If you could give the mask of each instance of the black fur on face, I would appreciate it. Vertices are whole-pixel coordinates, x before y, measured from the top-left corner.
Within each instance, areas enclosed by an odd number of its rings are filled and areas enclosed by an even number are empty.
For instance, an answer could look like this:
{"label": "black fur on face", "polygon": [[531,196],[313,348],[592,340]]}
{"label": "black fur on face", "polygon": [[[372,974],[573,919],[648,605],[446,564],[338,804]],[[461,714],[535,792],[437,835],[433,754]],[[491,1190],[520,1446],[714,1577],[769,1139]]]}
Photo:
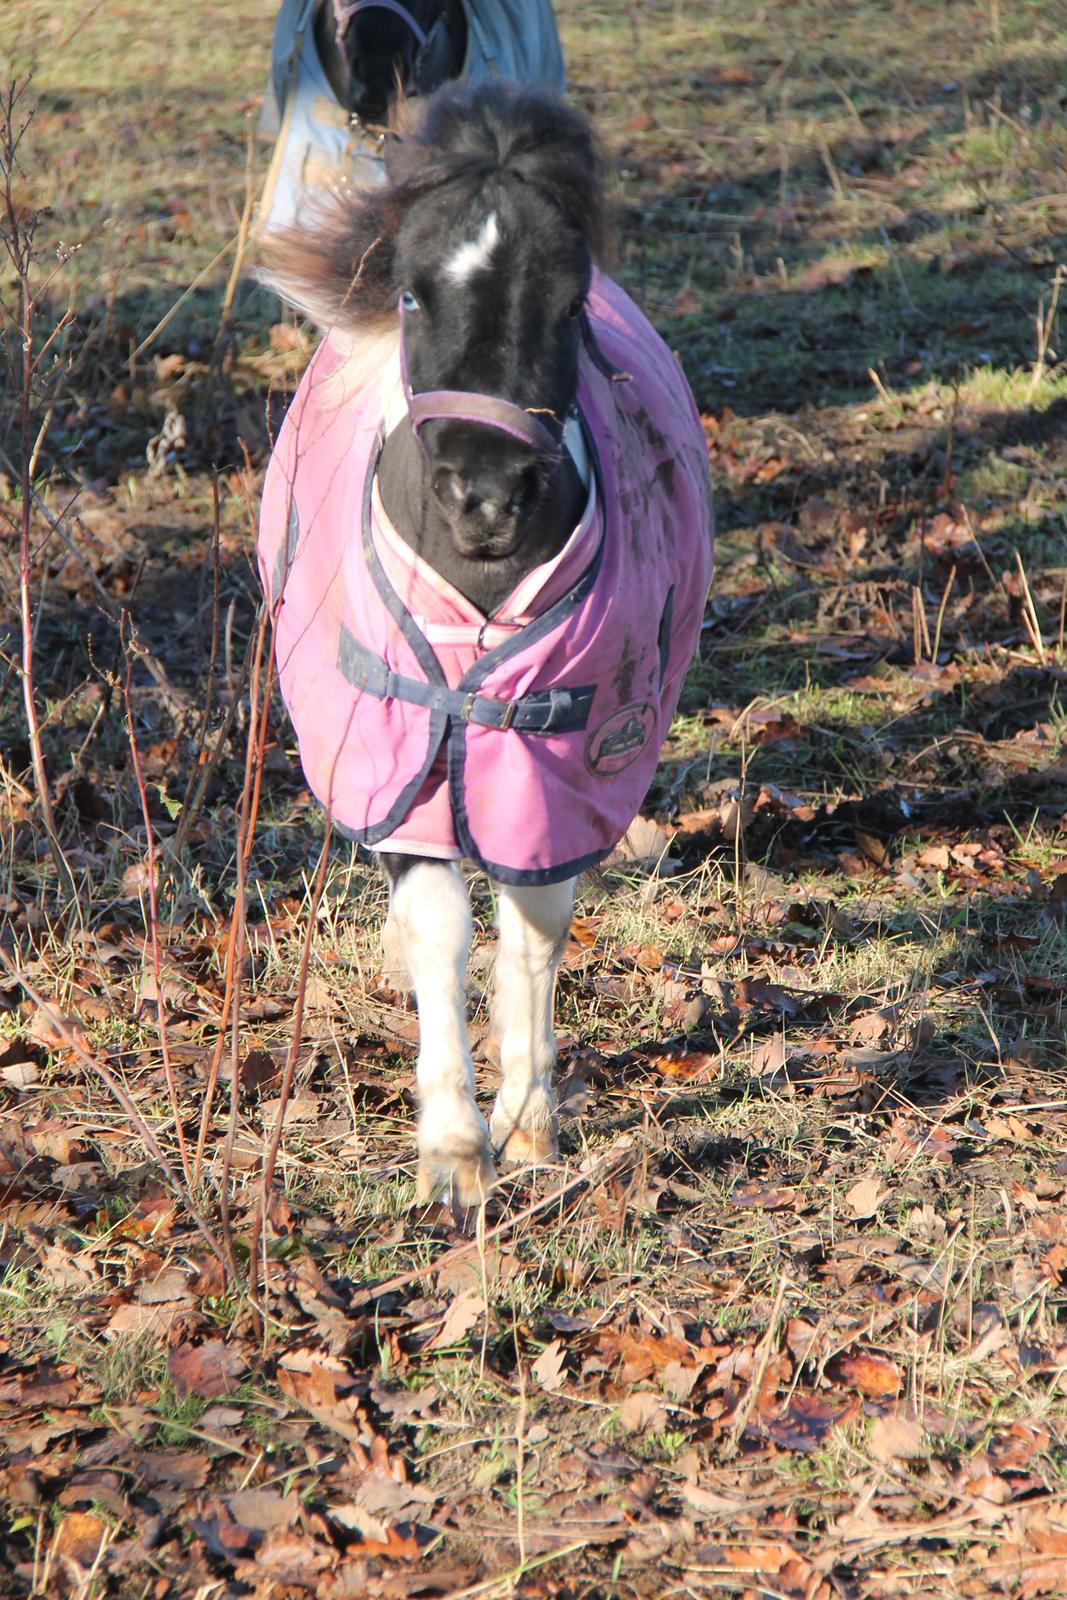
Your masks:
{"label": "black fur on face", "polygon": [[314,22],[316,48],[330,84],[339,103],[365,123],[383,124],[398,93],[426,92],[450,78],[460,76],[467,51],[467,22],[460,0],[406,0],[406,7],[427,38],[423,47],[406,21],[382,6],[350,17],[339,42],[333,0],[319,0]]}
{"label": "black fur on face", "polygon": [[[608,231],[598,148],[586,119],[552,94],[495,81],[447,85],[426,102],[413,128],[392,138],[386,151],[387,184],[344,198],[331,218],[312,232],[295,228],[271,243],[266,274],[279,290],[325,323],[353,331],[382,329],[395,319],[399,297],[405,295],[405,346],[409,376],[415,391],[443,388],[495,395],[562,420],[574,398],[580,342],[579,314],[589,287],[591,264],[604,258]],[[476,422],[432,421],[420,431],[432,468],[432,490],[463,554],[510,554],[521,538],[523,523],[541,496],[552,467],[528,446]]]}
{"label": "black fur on face", "polygon": [[350,83],[348,107],[365,122],[384,123],[391,93],[395,93],[396,83],[407,84],[411,79],[417,44],[416,38],[409,26],[400,18],[386,11],[374,11],[351,18],[344,41]]}
{"label": "black fur on face", "polygon": [[[407,369],[414,392],[445,388],[498,396],[538,413],[557,431],[574,397],[580,339],[578,315],[589,288],[590,255],[582,235],[547,198],[517,175],[504,171],[489,174],[473,186],[435,189],[411,205],[397,234],[394,271],[410,303],[403,320]],[[475,421],[435,420],[423,425],[420,439],[433,464],[432,489],[461,553],[497,556],[511,553],[520,538],[523,523],[540,498],[555,464],[519,441]]]}

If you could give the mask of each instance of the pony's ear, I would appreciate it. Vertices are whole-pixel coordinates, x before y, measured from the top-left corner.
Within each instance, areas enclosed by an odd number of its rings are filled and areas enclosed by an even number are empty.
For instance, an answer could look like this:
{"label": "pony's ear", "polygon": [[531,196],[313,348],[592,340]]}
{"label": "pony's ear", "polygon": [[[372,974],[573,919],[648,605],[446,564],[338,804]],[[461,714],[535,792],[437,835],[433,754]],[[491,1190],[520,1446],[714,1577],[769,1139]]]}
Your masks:
{"label": "pony's ear", "polygon": [[289,305],[327,331],[337,329],[356,333],[382,324],[395,316],[396,300],[393,271],[398,210],[395,198],[387,186],[341,196],[318,207],[313,220],[261,236],[256,276]]}

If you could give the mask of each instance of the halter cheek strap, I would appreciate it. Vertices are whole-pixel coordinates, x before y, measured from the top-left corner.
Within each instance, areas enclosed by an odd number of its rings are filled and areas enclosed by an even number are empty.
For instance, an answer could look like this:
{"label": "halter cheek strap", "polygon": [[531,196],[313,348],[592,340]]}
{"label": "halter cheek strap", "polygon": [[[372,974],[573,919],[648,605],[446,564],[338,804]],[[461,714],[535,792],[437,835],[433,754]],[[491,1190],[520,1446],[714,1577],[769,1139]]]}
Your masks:
{"label": "halter cheek strap", "polygon": [[[430,420],[445,419],[471,422],[491,427],[512,437],[527,445],[543,457],[558,458],[561,452],[561,436],[551,430],[531,411],[503,398],[475,392],[443,389],[414,392],[408,375],[405,347],[404,309],[402,299],[399,305],[401,331],[399,351],[403,388],[414,433],[425,454],[425,449],[420,430]],[[545,414],[557,421],[555,413],[546,408]]]}
{"label": "halter cheek strap", "polygon": [[386,10],[400,18],[408,27],[415,38],[418,48],[422,49],[426,42],[427,34],[409,10],[398,0],[351,0],[351,3],[340,3],[334,0],[334,11],[336,20],[338,45],[342,44],[346,28],[349,22],[355,15],[370,9]]}

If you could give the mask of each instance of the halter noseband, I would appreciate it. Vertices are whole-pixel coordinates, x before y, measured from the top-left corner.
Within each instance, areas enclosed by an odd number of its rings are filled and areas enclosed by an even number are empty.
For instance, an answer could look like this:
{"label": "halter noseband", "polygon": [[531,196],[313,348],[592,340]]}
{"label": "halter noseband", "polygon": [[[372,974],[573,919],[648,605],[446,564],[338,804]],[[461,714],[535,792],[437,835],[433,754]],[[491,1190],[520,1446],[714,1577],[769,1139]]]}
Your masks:
{"label": "halter noseband", "polygon": [[[400,366],[404,392],[415,437],[423,451],[427,453],[420,431],[424,424],[435,419],[459,420],[485,425],[507,434],[527,445],[543,457],[558,458],[561,452],[561,440],[531,411],[503,398],[473,391],[439,389],[414,392],[408,375],[405,346],[404,309],[402,299],[399,305],[400,327]],[[558,422],[554,413],[545,407],[545,413]],[[359,0],[359,3],[379,3],[379,0]]]}
{"label": "halter noseband", "polygon": [[427,34],[409,10],[398,0],[351,0],[351,3],[341,4],[334,0],[334,12],[336,21],[338,46],[342,45],[345,32],[348,24],[354,16],[361,12],[371,9],[387,10],[400,18],[408,27],[414,36],[419,50],[423,48],[427,39]]}

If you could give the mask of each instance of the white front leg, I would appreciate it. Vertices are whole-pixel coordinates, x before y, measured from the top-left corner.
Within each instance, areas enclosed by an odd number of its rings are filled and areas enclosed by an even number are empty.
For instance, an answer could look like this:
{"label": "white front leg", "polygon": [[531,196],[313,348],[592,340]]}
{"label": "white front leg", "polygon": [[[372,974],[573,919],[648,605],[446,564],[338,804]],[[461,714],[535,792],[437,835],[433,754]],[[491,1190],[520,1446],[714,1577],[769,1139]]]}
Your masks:
{"label": "white front leg", "polygon": [[495,1179],[485,1122],[474,1103],[475,1082],[466,1025],[465,978],[471,932],[470,900],[458,869],[451,863],[420,858],[400,869],[391,890],[390,920],[416,993],[420,1043],[417,1066],[418,1114],[418,1195],[426,1201],[445,1188],[463,1206],[478,1205]]}
{"label": "white front leg", "polygon": [[490,1123],[493,1145],[502,1159],[513,1162],[546,1161],[557,1153],[555,1102],[552,1077],[556,1056],[553,1016],[555,982],[572,917],[574,879],[543,888],[498,886],[499,946],[493,1004],[493,1031],[499,1047],[502,1082]]}

